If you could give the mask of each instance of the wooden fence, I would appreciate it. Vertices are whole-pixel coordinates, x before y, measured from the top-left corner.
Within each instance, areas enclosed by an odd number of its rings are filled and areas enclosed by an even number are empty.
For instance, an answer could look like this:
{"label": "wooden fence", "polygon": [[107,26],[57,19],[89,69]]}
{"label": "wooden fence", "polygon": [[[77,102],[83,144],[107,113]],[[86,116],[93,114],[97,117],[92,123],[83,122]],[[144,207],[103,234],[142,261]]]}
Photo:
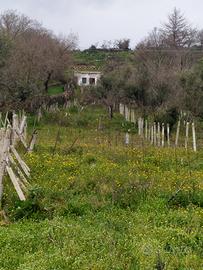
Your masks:
{"label": "wooden fence", "polygon": [[[180,138],[180,129],[184,129],[185,133],[184,147],[187,149],[189,146],[189,135],[190,135],[189,131],[191,130],[192,147],[195,152],[197,151],[196,132],[195,127],[195,123],[193,122],[184,121],[179,120],[177,126],[175,138],[175,140],[173,143],[172,138],[170,132],[170,127],[169,123],[163,123],[151,122],[144,118],[140,117],[136,119],[136,114],[134,109],[122,104],[119,105],[119,110],[120,114],[124,116],[126,121],[132,122],[133,124],[137,126],[138,130],[138,135],[143,139],[147,141],[152,145],[159,147],[169,146],[167,147],[173,146],[177,147],[181,144],[179,144]],[[126,144],[129,144],[130,138],[128,132],[126,135]]]}
{"label": "wooden fence", "polygon": [[12,115],[12,119],[9,120],[8,113],[4,117],[0,113],[0,124],[1,122],[0,131],[0,202],[2,201],[4,181],[5,176],[9,176],[10,179],[19,197],[19,199],[23,201],[26,200],[26,195],[29,184],[28,179],[30,175],[30,169],[21,157],[16,148],[19,142],[21,143],[27,151],[32,151],[36,140],[36,132],[33,133],[31,140],[28,145],[27,140],[27,118],[24,112],[19,114],[13,113]]}

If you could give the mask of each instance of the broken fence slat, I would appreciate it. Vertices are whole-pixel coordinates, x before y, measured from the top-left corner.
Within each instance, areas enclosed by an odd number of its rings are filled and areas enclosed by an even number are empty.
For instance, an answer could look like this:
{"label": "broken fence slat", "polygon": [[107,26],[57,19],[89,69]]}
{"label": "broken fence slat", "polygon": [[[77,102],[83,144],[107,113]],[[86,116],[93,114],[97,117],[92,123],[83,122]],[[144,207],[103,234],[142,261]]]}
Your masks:
{"label": "broken fence slat", "polygon": [[37,138],[37,132],[34,132],[31,139],[30,145],[28,149],[28,152],[32,152],[34,148]]}
{"label": "broken fence slat", "polygon": [[13,166],[14,166],[17,171],[18,174],[23,182],[28,185],[29,183],[21,170],[18,166],[11,154],[9,152],[9,157],[8,155],[9,160]]}
{"label": "broken fence slat", "polygon": [[27,200],[26,199],[24,194],[23,191],[22,191],[16,176],[15,175],[11,167],[7,166],[6,165],[6,169],[9,176],[11,180],[18,195],[20,200],[23,201]]}
{"label": "broken fence slat", "polygon": [[15,129],[15,131],[22,143],[26,149],[28,148],[27,144],[24,138],[23,139],[22,133],[21,135],[19,129]]}
{"label": "broken fence slat", "polygon": [[15,148],[12,146],[11,145],[11,150],[18,162],[21,166],[21,167],[26,175],[29,177],[30,175],[30,170],[26,163],[22,160],[20,156],[17,152]]}
{"label": "broken fence slat", "polygon": [[24,115],[21,121],[19,130],[20,132],[20,134],[22,134],[26,124],[26,119],[28,118]]}

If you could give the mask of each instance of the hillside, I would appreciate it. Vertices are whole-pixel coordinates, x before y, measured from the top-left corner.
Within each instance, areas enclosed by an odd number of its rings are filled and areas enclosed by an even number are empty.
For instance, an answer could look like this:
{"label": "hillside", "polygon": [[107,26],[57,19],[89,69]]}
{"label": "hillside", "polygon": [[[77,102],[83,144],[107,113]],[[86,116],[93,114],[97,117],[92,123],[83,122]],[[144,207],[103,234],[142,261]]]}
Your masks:
{"label": "hillside", "polygon": [[[9,181],[6,181],[4,208],[11,222],[0,227],[0,246],[1,252],[0,269],[6,270],[27,269],[25,270],[78,269],[192,269],[197,270],[202,269],[203,223],[203,192],[202,188],[203,150],[197,153],[181,148],[156,148],[142,142],[133,124],[127,123],[119,114],[110,122],[105,109],[98,107],[89,107],[79,110],[74,106],[68,110],[55,113],[45,113],[41,122],[38,126],[38,143],[34,152],[24,157],[31,169],[31,186],[28,200],[24,202],[19,201]],[[124,146],[124,131],[132,129],[130,146]],[[35,118],[31,116],[29,120],[31,129]],[[97,130],[99,121],[101,129]]]}
{"label": "hillside", "polygon": [[127,61],[129,58],[133,53],[132,51],[121,51],[95,50],[85,50],[83,51],[75,51],[73,54],[75,62],[75,65],[95,66],[95,68],[100,69],[104,68],[106,64],[110,61],[115,59],[119,61]]}

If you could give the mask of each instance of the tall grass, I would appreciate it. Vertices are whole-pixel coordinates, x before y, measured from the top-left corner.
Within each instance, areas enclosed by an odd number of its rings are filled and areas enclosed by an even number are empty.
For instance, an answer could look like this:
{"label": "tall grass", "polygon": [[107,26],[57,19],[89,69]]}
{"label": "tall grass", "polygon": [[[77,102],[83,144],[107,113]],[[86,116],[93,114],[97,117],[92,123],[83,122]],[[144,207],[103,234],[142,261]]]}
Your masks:
{"label": "tall grass", "polygon": [[[127,123],[118,114],[113,121],[109,121],[105,109],[92,106],[82,110],[74,108],[55,114],[46,114],[39,126],[39,136],[37,146],[34,153],[25,155],[26,161],[31,168],[31,185],[27,201],[19,202],[10,182],[6,178],[5,185],[4,209],[11,223],[0,227],[0,248],[1,252],[0,263],[0,269],[8,270],[19,269],[156,269],[202,269],[203,223],[203,193],[202,189],[203,165],[203,150],[196,154],[188,150],[189,160],[184,148],[176,148],[176,156],[173,149],[167,148],[155,148],[146,144],[143,151],[142,141],[138,138],[133,127],[130,136],[134,139],[132,144],[125,146],[123,140]],[[53,149],[59,127],[60,123],[60,134],[54,156]],[[102,128],[98,129],[98,119],[102,117]]]}

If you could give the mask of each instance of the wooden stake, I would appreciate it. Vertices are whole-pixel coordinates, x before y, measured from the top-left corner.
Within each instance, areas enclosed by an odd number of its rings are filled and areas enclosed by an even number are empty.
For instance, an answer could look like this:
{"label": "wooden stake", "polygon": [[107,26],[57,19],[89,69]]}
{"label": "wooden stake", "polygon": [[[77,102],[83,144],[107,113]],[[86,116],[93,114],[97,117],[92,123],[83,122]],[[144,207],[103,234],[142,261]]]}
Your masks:
{"label": "wooden stake", "polygon": [[30,175],[30,170],[26,163],[22,160],[20,156],[17,152],[15,148],[13,146],[9,147],[11,148],[11,150],[15,157],[18,162],[26,175],[29,177]]}
{"label": "wooden stake", "polygon": [[154,127],[153,125],[154,129],[153,132],[154,130],[154,136],[153,134],[154,140],[154,144],[156,147],[156,140],[157,142],[156,138],[157,140],[156,127],[156,123],[154,121]]}
{"label": "wooden stake", "polygon": [[197,149],[196,142],[196,138],[195,125],[193,121],[192,125],[192,129],[193,143],[193,149],[196,153]]}
{"label": "wooden stake", "polygon": [[21,189],[20,184],[19,186],[19,181],[15,175],[11,167],[7,166],[6,165],[6,169],[11,180],[18,195],[20,200],[23,201],[25,201],[26,200],[25,195],[24,195],[22,190]]}
{"label": "wooden stake", "polygon": [[143,139],[144,137],[144,120],[143,117],[141,123],[142,123],[141,127],[142,133],[141,135]]}
{"label": "wooden stake", "polygon": [[175,145],[177,148],[178,144],[179,137],[180,127],[180,119],[178,122],[176,134]]}
{"label": "wooden stake", "polygon": [[154,140],[154,126],[152,124],[151,131],[151,143],[153,146]]}
{"label": "wooden stake", "polygon": [[157,128],[157,144],[159,148],[160,146],[161,137],[160,134],[160,124],[158,121]]}
{"label": "wooden stake", "polygon": [[35,144],[37,139],[37,131],[35,130],[32,135],[32,136],[29,148],[28,147],[28,152],[32,152],[34,149]]}
{"label": "wooden stake", "polygon": [[12,145],[13,145],[15,146],[17,142],[18,138],[18,136],[16,132],[16,131],[19,127],[17,126],[19,126],[19,122],[18,115],[14,113],[13,116],[12,131],[13,131],[12,134]]}
{"label": "wooden stake", "polygon": [[148,137],[148,122],[149,121],[145,120],[145,137],[146,141]]}
{"label": "wooden stake", "polygon": [[170,127],[168,123],[167,124],[167,140],[168,148],[170,145]]}
{"label": "wooden stake", "polygon": [[129,145],[130,141],[130,137],[128,131],[125,135],[125,145]]}
{"label": "wooden stake", "polygon": [[188,147],[188,143],[189,133],[189,122],[186,123],[186,127],[185,140],[185,149],[189,148]]}
{"label": "wooden stake", "polygon": [[162,147],[164,147],[165,133],[165,126],[163,122],[162,125],[162,133],[161,131],[162,135],[162,142],[161,143]]}
{"label": "wooden stake", "polygon": [[29,183],[25,177],[23,173],[20,169],[10,153],[9,152],[9,157],[8,155],[9,160],[13,166],[17,171],[18,175],[20,176],[22,181],[24,182],[24,184],[28,185]]}
{"label": "wooden stake", "polygon": [[3,192],[3,179],[5,171],[7,159],[7,157],[10,145],[11,137],[11,126],[8,126],[6,132],[5,137],[3,141],[3,146],[0,157],[0,203],[2,202]]}

